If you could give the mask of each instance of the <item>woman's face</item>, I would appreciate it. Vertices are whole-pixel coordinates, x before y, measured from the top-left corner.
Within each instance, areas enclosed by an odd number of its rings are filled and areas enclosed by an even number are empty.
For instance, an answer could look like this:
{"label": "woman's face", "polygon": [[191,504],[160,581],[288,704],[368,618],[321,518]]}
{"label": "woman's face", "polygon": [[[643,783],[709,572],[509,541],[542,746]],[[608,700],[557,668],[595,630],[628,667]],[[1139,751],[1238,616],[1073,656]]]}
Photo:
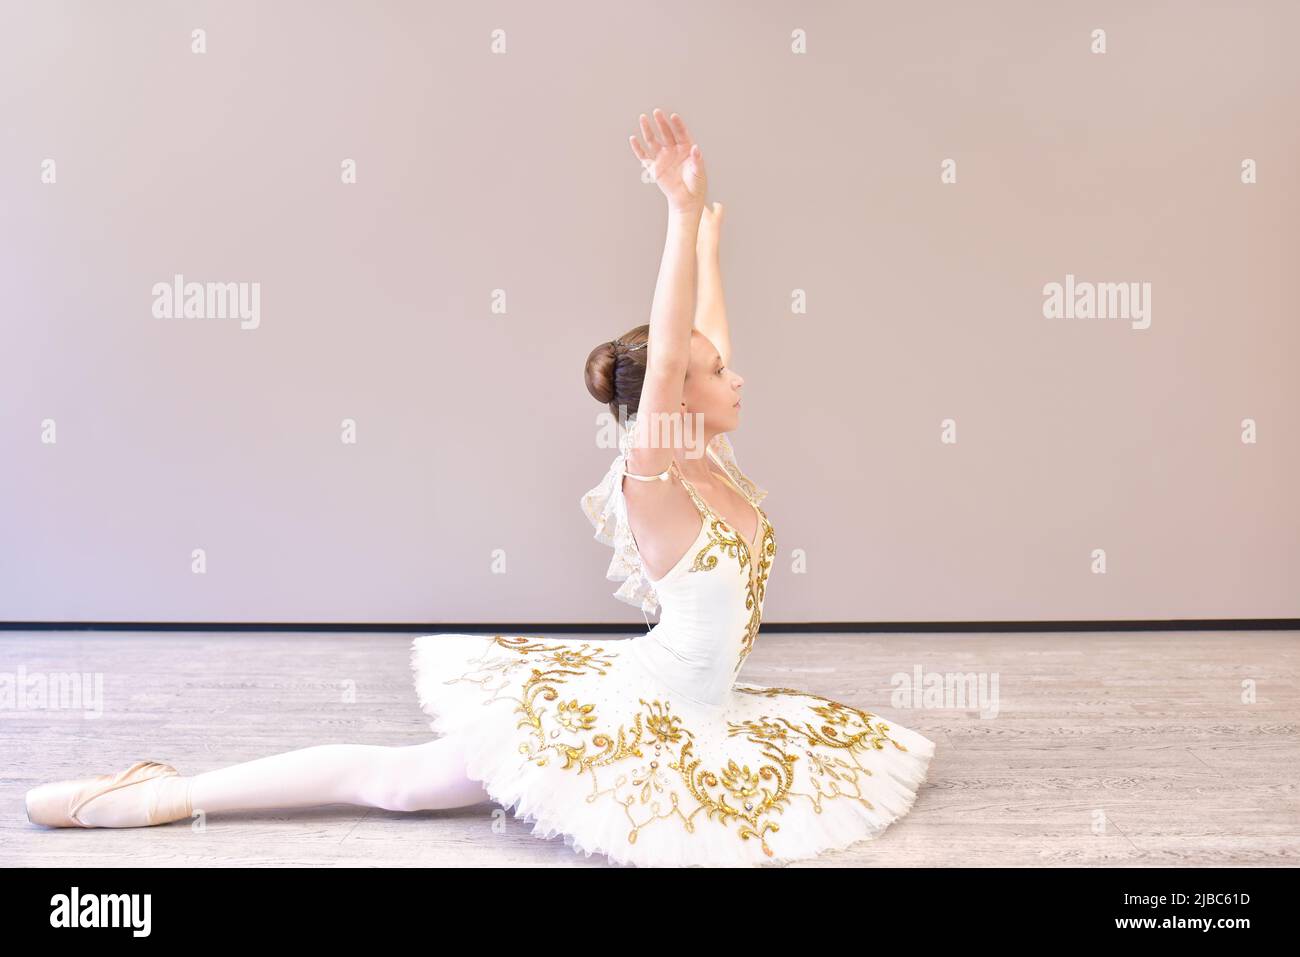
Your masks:
{"label": "woman's face", "polygon": [[733,370],[723,365],[718,351],[708,337],[694,330],[691,337],[691,350],[687,376],[684,383],[683,398],[686,404],[686,413],[702,413],[706,431],[715,433],[732,431],[738,426],[741,409],[740,403],[743,378]]}

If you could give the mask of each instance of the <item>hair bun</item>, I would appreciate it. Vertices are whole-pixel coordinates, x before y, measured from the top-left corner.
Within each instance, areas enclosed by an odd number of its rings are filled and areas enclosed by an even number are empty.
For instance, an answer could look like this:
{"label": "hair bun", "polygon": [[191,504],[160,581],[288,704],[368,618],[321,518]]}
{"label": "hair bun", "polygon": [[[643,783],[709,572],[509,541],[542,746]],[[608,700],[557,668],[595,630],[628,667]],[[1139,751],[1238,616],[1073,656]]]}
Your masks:
{"label": "hair bun", "polygon": [[[645,324],[623,334],[643,340],[629,345],[623,335],[602,343],[591,350],[587,359],[584,377],[589,393],[600,402],[608,404],[613,414],[618,415],[617,408],[624,405],[633,414],[638,405],[645,374],[645,352],[639,352],[648,346],[649,326]],[[639,353],[633,358],[626,358],[633,353]]]}

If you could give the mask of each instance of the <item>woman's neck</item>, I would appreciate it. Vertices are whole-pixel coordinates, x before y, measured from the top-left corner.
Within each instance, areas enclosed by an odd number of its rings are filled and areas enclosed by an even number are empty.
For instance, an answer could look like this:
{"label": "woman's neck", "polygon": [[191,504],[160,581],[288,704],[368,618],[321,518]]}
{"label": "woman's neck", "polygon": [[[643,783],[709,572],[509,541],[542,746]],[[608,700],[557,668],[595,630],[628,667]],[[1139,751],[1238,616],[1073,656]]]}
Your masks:
{"label": "woman's neck", "polygon": [[682,474],[693,483],[711,480],[715,471],[709,465],[710,456],[707,451],[713,441],[714,435],[706,435],[702,447],[704,451],[696,456],[694,448],[685,448],[675,455],[678,467]]}

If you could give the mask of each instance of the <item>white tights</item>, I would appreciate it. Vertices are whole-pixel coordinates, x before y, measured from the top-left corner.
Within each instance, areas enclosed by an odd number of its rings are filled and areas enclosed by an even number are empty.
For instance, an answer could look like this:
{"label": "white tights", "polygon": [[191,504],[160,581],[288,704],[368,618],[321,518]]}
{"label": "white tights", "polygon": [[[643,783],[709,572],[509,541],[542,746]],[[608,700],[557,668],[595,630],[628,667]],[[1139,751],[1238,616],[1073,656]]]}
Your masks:
{"label": "white tights", "polygon": [[[399,811],[439,810],[467,806],[491,799],[481,783],[466,776],[464,755],[456,738],[443,738],[416,745],[386,746],[348,744],[318,745],[261,758],[192,776],[164,778],[140,787],[189,788],[193,812],[215,813],[243,810],[309,807],[343,803]],[[115,790],[92,800],[82,811],[81,818],[94,826],[135,826],[139,820],[140,801],[148,799],[138,787]]]}
{"label": "white tights", "polygon": [[456,738],[442,738],[419,744],[404,746],[341,744],[319,745],[265,757],[193,776],[190,795],[193,809],[210,813],[237,810],[303,807],[341,803],[401,811],[436,810],[468,806],[490,799],[481,782],[467,778],[463,753]]}

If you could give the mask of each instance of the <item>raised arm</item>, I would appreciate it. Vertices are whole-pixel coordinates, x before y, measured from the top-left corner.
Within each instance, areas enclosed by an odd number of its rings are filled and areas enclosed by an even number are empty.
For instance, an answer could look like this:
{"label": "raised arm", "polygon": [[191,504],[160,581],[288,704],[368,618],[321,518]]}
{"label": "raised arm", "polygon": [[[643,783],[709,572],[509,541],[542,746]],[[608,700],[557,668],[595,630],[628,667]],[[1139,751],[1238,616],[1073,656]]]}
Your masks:
{"label": "raised arm", "polygon": [[720,353],[723,366],[730,364],[731,348],[720,266],[720,235],[724,212],[721,202],[703,207],[697,242],[697,294],[694,323],[696,328],[710,340]]}
{"label": "raised arm", "polygon": [[670,416],[680,417],[684,381],[688,365],[696,299],[698,234],[707,186],[702,155],[681,118],[675,112],[670,118],[655,108],[654,127],[644,113],[639,117],[643,143],[634,135],[629,138],[633,152],[650,171],[668,203],[667,235],[650,314],[646,369],[637,415],[638,432],[627,460],[630,470],[641,475],[665,471],[673,459],[673,436],[684,433],[661,424],[673,422]]}

